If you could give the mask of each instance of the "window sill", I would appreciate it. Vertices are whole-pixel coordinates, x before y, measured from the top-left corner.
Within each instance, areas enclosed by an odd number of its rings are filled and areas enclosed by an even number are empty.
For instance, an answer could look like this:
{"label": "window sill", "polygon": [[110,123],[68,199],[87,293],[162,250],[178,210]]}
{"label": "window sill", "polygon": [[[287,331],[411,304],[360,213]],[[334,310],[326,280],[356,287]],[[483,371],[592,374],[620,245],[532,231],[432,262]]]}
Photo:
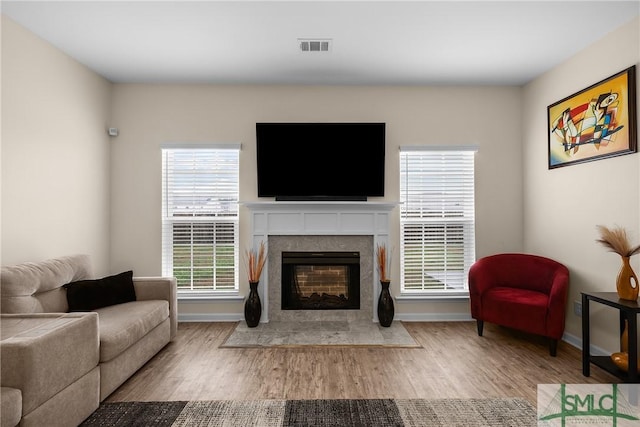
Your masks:
{"label": "window sill", "polygon": [[192,302],[198,303],[203,302],[227,302],[242,301],[246,298],[237,292],[204,293],[178,293],[177,298],[179,302],[187,303]]}
{"label": "window sill", "polygon": [[447,293],[441,292],[427,293],[403,293],[395,297],[395,300],[400,303],[405,303],[429,301],[449,301],[454,302],[467,301],[469,298],[469,293],[465,291],[466,292]]}

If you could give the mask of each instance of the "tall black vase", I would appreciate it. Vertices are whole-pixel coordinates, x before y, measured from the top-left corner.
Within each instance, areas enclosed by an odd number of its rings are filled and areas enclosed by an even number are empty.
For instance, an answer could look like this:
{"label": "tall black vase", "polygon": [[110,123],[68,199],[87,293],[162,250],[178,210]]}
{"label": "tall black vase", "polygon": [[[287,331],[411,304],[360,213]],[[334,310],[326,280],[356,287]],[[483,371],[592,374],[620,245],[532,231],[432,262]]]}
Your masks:
{"label": "tall black vase", "polygon": [[389,327],[393,321],[394,313],[394,306],[392,297],[389,290],[390,281],[380,281],[382,287],[378,302],[378,316],[380,325],[384,327]]}
{"label": "tall black vase", "polygon": [[259,295],[257,291],[257,287],[259,282],[249,282],[250,286],[250,292],[245,302],[244,313],[246,322],[248,327],[254,327],[258,326],[261,316],[262,309]]}

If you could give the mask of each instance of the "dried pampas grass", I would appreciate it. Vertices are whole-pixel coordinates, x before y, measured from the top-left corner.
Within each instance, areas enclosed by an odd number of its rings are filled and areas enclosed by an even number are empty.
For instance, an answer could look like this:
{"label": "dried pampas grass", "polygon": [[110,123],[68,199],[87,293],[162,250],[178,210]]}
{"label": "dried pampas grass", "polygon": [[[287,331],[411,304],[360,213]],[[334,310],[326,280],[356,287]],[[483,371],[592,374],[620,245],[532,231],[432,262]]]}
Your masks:
{"label": "dried pampas grass", "polygon": [[600,239],[595,240],[610,251],[618,254],[623,257],[628,257],[640,253],[640,245],[633,247],[632,248],[629,242],[625,228],[617,227],[610,229],[601,225],[596,226],[600,233]]}
{"label": "dried pampas grass", "polygon": [[261,241],[259,251],[258,249],[257,253],[255,249],[246,250],[245,259],[247,265],[248,277],[249,282],[259,282],[266,259],[266,253],[265,246],[264,242]]}
{"label": "dried pampas grass", "polygon": [[389,254],[386,247],[384,244],[382,244],[377,246],[376,251],[376,259],[379,276],[379,280],[386,282],[390,280],[389,275],[391,267],[391,262],[393,253],[393,249]]}

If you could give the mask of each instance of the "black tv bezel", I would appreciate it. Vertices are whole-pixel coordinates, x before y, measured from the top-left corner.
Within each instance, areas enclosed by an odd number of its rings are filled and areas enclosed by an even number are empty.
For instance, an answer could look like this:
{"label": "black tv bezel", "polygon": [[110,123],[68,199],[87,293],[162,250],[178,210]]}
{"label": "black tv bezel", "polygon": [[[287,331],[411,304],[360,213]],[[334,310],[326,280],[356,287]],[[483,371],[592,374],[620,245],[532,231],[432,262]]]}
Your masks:
{"label": "black tv bezel", "polygon": [[[367,201],[369,197],[384,197],[386,173],[386,123],[382,122],[256,122],[256,151],[257,173],[257,189],[258,197],[263,198],[269,198],[274,197],[276,201]],[[269,126],[286,127],[308,127],[312,129],[319,127],[350,127],[349,132],[360,126],[365,126],[369,128],[380,128],[380,139],[375,142],[382,144],[378,148],[376,180],[379,181],[375,190],[367,189],[355,192],[357,194],[343,194],[339,192],[327,192],[327,194],[293,194],[290,192],[279,192],[276,190],[265,192],[261,183],[261,178],[263,171],[261,171],[261,155],[260,151],[264,149],[265,140],[261,140],[261,136],[260,127],[271,127]],[[345,151],[353,150],[353,147]]]}

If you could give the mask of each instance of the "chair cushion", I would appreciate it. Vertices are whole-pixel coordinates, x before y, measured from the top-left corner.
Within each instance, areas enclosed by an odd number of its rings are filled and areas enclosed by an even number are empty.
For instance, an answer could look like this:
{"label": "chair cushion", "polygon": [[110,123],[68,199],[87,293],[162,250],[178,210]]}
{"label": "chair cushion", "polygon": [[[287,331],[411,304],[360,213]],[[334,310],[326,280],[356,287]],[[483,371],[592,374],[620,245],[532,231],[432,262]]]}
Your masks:
{"label": "chair cushion", "polygon": [[482,297],[482,317],[485,321],[509,327],[536,334],[544,335],[546,328],[546,320],[548,304],[548,296],[544,293],[526,289],[503,287],[497,287],[487,290]]}
{"label": "chair cushion", "polygon": [[106,362],[116,357],[169,317],[169,305],[167,301],[159,300],[148,300],[131,302],[105,307],[94,311],[98,313],[99,319],[100,343],[100,362]]}

